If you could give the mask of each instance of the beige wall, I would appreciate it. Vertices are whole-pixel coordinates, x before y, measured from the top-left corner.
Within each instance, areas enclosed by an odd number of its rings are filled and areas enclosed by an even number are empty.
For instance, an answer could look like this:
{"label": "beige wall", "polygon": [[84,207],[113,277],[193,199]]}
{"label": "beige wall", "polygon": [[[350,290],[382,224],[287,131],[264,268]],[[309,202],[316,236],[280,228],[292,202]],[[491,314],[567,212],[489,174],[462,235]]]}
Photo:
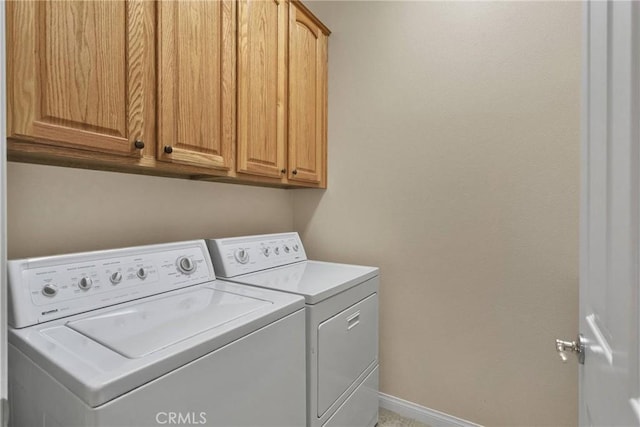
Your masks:
{"label": "beige wall", "polygon": [[294,227],[301,233],[309,254],[316,258],[380,265],[382,273],[380,339],[381,391],[413,402],[486,425],[575,425],[577,421],[577,364],[562,365],[554,351],[554,338],[575,336],[577,329],[580,44],[581,16],[580,3],[499,2],[313,2],[310,6],[331,29],[329,68],[329,189],[325,192],[304,190],[294,192]]}
{"label": "beige wall", "polygon": [[286,190],[204,182],[24,164],[8,163],[8,258],[46,255],[208,237],[286,231],[290,231],[293,223],[291,193]]}

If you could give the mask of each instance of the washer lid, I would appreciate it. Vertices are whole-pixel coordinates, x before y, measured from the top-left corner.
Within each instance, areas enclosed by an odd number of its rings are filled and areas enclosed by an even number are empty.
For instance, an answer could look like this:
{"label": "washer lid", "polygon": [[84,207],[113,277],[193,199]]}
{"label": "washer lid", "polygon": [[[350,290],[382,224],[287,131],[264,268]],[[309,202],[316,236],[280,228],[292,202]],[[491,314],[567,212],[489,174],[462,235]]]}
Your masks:
{"label": "washer lid", "polygon": [[221,325],[232,321],[264,307],[269,306],[272,302],[232,293],[215,291],[210,288],[199,288],[180,294],[178,298],[174,295],[124,308],[108,311],[99,315],[69,322],[66,326],[128,358],[139,358]]}
{"label": "washer lid", "polygon": [[105,308],[19,329],[9,328],[9,342],[89,406],[94,408],[219,349],[258,330],[268,329],[271,324],[304,308],[304,299],[300,296],[216,280],[211,282]]}
{"label": "washer lid", "polygon": [[285,266],[243,275],[228,279],[236,282],[300,295],[305,297],[306,304],[315,304],[321,301],[361,283],[378,275],[380,270],[376,267],[372,267],[316,261],[303,261]]}

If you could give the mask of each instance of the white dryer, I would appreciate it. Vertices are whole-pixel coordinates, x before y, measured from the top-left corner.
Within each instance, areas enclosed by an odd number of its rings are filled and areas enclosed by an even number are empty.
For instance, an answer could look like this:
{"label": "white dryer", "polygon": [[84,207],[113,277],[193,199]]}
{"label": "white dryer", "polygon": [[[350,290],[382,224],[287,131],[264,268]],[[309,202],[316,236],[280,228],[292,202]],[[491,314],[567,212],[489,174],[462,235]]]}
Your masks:
{"label": "white dryer", "polygon": [[378,415],[378,302],[379,268],[307,260],[305,250],[297,232],[207,240],[218,277],[262,289],[271,289],[305,297],[306,308],[307,380],[307,426],[375,426]]}
{"label": "white dryer", "polygon": [[305,390],[304,301],[302,297],[215,280],[215,275],[205,242],[200,240],[123,249],[9,261],[10,320],[9,343],[10,424],[15,427],[128,426],[192,425],[211,426],[299,426],[305,423]]}

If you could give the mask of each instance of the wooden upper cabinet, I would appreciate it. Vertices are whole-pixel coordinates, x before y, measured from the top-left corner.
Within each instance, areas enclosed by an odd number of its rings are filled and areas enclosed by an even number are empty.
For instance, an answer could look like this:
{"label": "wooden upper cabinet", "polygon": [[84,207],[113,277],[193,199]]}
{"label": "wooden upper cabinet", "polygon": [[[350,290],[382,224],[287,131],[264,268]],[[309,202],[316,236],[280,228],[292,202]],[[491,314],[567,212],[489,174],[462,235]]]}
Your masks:
{"label": "wooden upper cabinet", "polygon": [[6,3],[7,10],[8,136],[13,137],[102,152],[130,155],[139,153],[133,141],[153,138],[153,107],[155,90],[153,80],[153,4],[142,1],[101,1],[10,1]]}
{"label": "wooden upper cabinet", "polygon": [[328,29],[297,0],[175,0],[165,1],[131,0],[23,0],[6,2],[7,35],[8,152],[11,159],[127,171],[217,178],[272,185],[326,187],[327,101],[327,53]]}
{"label": "wooden upper cabinet", "polygon": [[223,170],[231,169],[233,165],[233,147],[235,143],[235,104],[236,2],[231,0],[216,1],[157,1],[158,13],[158,156],[160,160]]}
{"label": "wooden upper cabinet", "polygon": [[252,174],[276,178],[284,178],[286,170],[285,158],[286,132],[286,101],[287,65],[286,60],[288,15],[289,5],[288,0],[238,0],[238,110],[237,171]]}
{"label": "wooden upper cabinet", "polygon": [[321,186],[326,186],[327,102],[327,48],[329,31],[307,11],[301,3],[292,0],[290,8],[289,35],[289,103],[288,148],[289,180],[317,183]]}

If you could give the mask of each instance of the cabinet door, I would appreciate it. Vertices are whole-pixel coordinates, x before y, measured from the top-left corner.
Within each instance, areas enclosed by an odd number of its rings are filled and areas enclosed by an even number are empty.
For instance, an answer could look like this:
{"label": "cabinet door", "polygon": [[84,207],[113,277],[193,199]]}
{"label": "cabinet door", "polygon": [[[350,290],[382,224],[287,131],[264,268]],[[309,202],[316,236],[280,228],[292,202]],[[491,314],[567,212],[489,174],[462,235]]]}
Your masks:
{"label": "cabinet door", "polygon": [[9,136],[47,141],[52,144],[127,155],[138,153],[133,141],[145,139],[145,121],[153,119],[153,67],[152,17],[154,7],[152,3],[141,1],[101,1],[10,1],[6,3],[7,8],[9,123]]}
{"label": "cabinet door", "polygon": [[224,170],[230,169],[232,164],[232,148],[235,141],[235,16],[236,1],[158,1],[159,86],[158,105],[158,158],[161,160]]}
{"label": "cabinet door", "polygon": [[237,171],[241,172],[277,178],[284,177],[285,169],[286,119],[286,58],[288,11],[288,0],[239,0],[238,7],[238,119]]}
{"label": "cabinet door", "polygon": [[289,38],[289,127],[288,139],[289,167],[289,179],[324,184],[325,178],[326,149],[327,53],[328,30],[323,27],[297,2],[292,2],[290,9]]}

